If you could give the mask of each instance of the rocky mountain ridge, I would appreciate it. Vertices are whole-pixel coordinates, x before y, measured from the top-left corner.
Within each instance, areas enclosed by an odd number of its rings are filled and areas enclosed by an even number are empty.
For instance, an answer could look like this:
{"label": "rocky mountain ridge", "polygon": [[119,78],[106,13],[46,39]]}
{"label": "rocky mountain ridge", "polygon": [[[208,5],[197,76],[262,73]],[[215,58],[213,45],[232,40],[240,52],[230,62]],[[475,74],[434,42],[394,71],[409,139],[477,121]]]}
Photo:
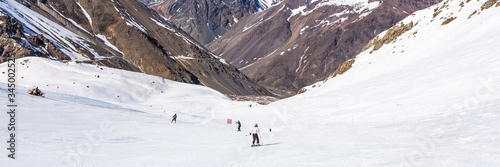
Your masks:
{"label": "rocky mountain ridge", "polygon": [[398,0],[377,1],[367,0],[345,1],[324,0],[298,1],[286,0],[264,11],[243,18],[220,38],[210,43],[207,47],[224,58],[260,84],[276,93],[286,96],[294,95],[300,88],[325,79],[332,73],[344,62],[358,54],[368,42],[379,33],[391,27],[399,21],[415,11],[428,7],[439,2],[439,0],[408,0],[404,1]]}
{"label": "rocky mountain ridge", "polygon": [[173,21],[177,26],[185,31],[202,44],[206,44],[220,37],[233,26],[238,23],[238,20],[245,16],[265,10],[275,5],[279,4],[282,0],[209,0],[203,1],[181,0],[165,0],[161,2],[156,2],[149,0],[140,0],[162,15]]}
{"label": "rocky mountain ridge", "polygon": [[[5,15],[18,20],[24,33],[20,36],[21,41],[27,41],[30,35],[36,36],[41,35],[46,38],[73,61],[78,61],[98,64],[160,76],[169,79],[189,83],[205,85],[226,94],[249,95],[271,95],[267,90],[261,87],[222,59],[205,48],[183,31],[175,26],[167,19],[159,15],[136,0],[122,0],[100,1],[47,0],[41,1],[36,0],[24,1],[5,0],[0,3],[0,8]],[[2,55],[16,54],[13,52],[3,52]],[[27,53],[19,56],[35,56],[34,54]],[[46,57],[57,57],[51,54]],[[25,47],[29,49],[36,50],[30,47]]]}

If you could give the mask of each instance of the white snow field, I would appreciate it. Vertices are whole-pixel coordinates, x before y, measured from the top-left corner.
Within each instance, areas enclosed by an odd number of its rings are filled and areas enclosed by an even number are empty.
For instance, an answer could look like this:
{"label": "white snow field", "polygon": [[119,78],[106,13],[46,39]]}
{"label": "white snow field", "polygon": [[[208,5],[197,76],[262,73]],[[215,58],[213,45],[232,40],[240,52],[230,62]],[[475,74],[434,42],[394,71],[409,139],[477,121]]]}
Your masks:
{"label": "white snow field", "polygon": [[[418,25],[395,40],[370,54],[371,49],[358,55],[352,68],[344,74],[331,79],[302,94],[275,102],[267,106],[255,105],[249,107],[250,102],[234,102],[217,92],[206,87],[180,83],[148,75],[85,64],[63,63],[42,58],[23,58],[16,60],[17,85],[16,90],[17,109],[16,118],[16,160],[7,157],[8,124],[7,103],[7,63],[1,64],[0,85],[2,111],[0,115],[0,139],[4,152],[0,154],[0,166],[234,166],[465,166],[500,166],[500,57],[500,7],[492,7],[468,18],[474,10],[478,10],[485,1],[471,1],[462,8],[459,1],[449,0],[448,7],[437,18],[432,17],[435,7],[418,12],[402,22],[418,21]],[[259,124],[264,146],[251,148],[251,138],[247,135],[255,123]],[[26,90],[36,85],[47,94],[45,98],[28,95]],[[228,118],[242,121],[242,132],[237,132],[235,125],[229,126],[225,123]],[[446,25],[440,25],[446,19],[445,15],[458,18]],[[169,123],[174,112],[178,114],[177,123]]]}

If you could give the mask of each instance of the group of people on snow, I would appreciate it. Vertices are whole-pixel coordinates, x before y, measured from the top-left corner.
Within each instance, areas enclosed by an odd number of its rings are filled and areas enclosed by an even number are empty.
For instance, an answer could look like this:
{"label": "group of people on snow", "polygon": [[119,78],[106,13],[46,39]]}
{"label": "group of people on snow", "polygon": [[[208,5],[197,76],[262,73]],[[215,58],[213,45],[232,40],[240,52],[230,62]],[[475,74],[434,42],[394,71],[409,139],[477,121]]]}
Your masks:
{"label": "group of people on snow", "polygon": [[[252,146],[260,146],[259,136],[260,130],[258,127],[258,124],[255,124],[252,130],[249,135],[251,135],[253,137]],[[172,117],[171,123],[176,123],[177,115],[177,113],[175,113]],[[238,131],[241,131],[241,122],[238,120],[236,123],[238,127]],[[255,144],[256,143],[258,144]]]}

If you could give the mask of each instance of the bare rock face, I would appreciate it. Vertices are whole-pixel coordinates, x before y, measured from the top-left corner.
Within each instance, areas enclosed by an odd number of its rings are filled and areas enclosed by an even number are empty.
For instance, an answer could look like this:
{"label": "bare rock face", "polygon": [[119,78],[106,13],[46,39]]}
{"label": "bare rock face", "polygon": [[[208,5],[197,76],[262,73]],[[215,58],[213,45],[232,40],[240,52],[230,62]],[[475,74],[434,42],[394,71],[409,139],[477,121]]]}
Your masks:
{"label": "bare rock face", "polygon": [[332,78],[338,75],[340,75],[346,72],[351,68],[355,61],[354,59],[349,59],[351,60],[348,60],[341,64],[334,73],[330,74],[328,78]]}
{"label": "bare rock face", "polygon": [[65,60],[69,60],[70,58],[64,54],[57,48],[54,45],[54,44],[41,35],[30,35],[26,39],[24,28],[16,19],[10,17],[3,13],[0,17],[0,62],[4,62],[8,60],[9,57],[19,58],[29,56],[51,57],[56,59]]}
{"label": "bare rock face", "polygon": [[[490,0],[486,2],[482,5],[481,9],[483,10],[488,9],[494,5],[499,1],[497,0]],[[496,4],[497,6],[500,5],[500,4]]]}
{"label": "bare rock face", "polygon": [[300,88],[325,79],[340,67],[342,63],[358,54],[369,41],[379,33],[389,28],[413,12],[430,6],[439,2],[439,0],[386,0],[382,1],[372,0],[361,3],[351,3],[347,1],[309,1],[285,0],[280,4],[261,12],[241,18],[238,23],[234,26],[220,38],[210,43],[207,47],[227,60],[259,83],[275,93],[285,96],[294,95]]}
{"label": "bare rock face", "polygon": [[[182,30],[178,28],[170,21],[136,0],[116,0],[112,1],[90,0],[64,0],[24,1],[19,0],[19,4],[24,4],[24,8],[14,2],[4,3],[2,10],[8,10],[14,13],[18,12],[33,11],[43,22],[24,17],[26,14],[15,15],[17,20],[22,21],[26,28],[32,30],[29,36],[25,36],[20,33],[16,33],[37,46],[47,47],[49,55],[61,60],[67,59],[62,55],[67,54],[87,58],[83,60],[72,60],[94,63],[127,70],[142,72],[181,82],[206,85],[225,94],[248,95],[272,95],[266,89],[260,86],[219,57],[213,54]],[[62,35],[49,33],[53,31],[60,31]],[[26,53],[31,56],[38,56],[37,54]],[[60,51],[51,51],[51,47]]]}
{"label": "bare rock face", "polygon": [[51,42],[42,35],[38,34],[39,35],[30,35],[28,39],[28,42],[34,46],[40,48],[45,47],[49,55],[56,59],[61,60],[71,60],[71,58],[66,55],[60,50]]}
{"label": "bare rock face", "polygon": [[[160,3],[149,0],[140,0],[174,22],[177,26],[185,31],[202,44],[207,44],[221,36],[229,29],[233,26],[243,17],[257,12],[260,10],[266,9],[273,4],[265,4],[257,0],[208,0],[204,1],[182,0],[166,0]],[[276,4],[282,0],[278,0],[272,3]]]}
{"label": "bare rock face", "polygon": [[393,41],[398,37],[413,28],[414,24],[415,23],[411,22],[408,24],[404,24],[402,23],[398,25],[393,26],[392,28],[388,29],[386,33],[383,37],[379,39],[378,36],[371,40],[370,41],[362,50],[363,51],[373,46],[373,50],[372,51],[378,50],[380,48],[385,44],[387,44]]}

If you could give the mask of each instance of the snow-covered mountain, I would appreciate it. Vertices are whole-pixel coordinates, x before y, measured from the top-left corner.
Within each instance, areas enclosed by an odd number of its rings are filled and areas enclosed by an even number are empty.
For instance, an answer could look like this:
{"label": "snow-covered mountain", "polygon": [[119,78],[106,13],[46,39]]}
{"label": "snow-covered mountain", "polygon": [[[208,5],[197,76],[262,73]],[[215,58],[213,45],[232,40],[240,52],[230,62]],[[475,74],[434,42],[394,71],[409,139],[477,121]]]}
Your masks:
{"label": "snow-covered mountain", "polygon": [[[136,0],[103,1],[48,0],[44,1],[5,0],[0,2],[1,18],[9,22],[1,25],[8,31],[2,31],[2,39],[9,39],[2,41],[2,62],[13,53],[18,57],[35,55],[63,60],[68,60],[105,65],[111,67],[142,72],[178,81],[205,85],[226,94],[247,95],[271,95],[268,91],[251,80],[223,59],[212,53],[183,31],[175,26],[167,19],[159,15]],[[10,26],[12,22],[15,26]]]}
{"label": "snow-covered mountain", "polygon": [[[30,51],[34,50],[35,53],[30,53],[26,55],[37,55],[37,53],[50,51],[52,45],[55,51],[51,53],[47,53],[46,56],[57,57],[61,57],[60,59],[80,61],[97,60],[101,60],[110,57],[118,57],[124,55],[118,49],[106,40],[101,40],[92,36],[86,29],[72,19],[66,17],[54,9],[50,11],[56,14],[54,17],[59,19],[52,20],[32,9],[44,10],[33,6],[33,7],[27,2],[21,3],[11,0],[1,1],[0,4],[2,14],[1,15],[3,21],[2,28],[9,30],[3,32],[4,38],[10,38],[15,39],[18,44]],[[83,16],[89,16],[81,7],[74,11]],[[46,48],[30,49],[40,47],[36,45],[47,45]],[[84,18],[87,23],[91,22],[91,18]],[[50,6],[42,6],[45,8],[49,8]],[[58,51],[61,52],[60,54],[54,53]],[[82,26],[88,27],[88,24]],[[8,28],[12,25],[16,26]],[[8,48],[3,49],[8,51]],[[84,22],[80,20],[78,22]],[[13,54],[19,54],[14,52]]]}
{"label": "snow-covered mountain", "polygon": [[[175,82],[150,75],[87,64],[66,63],[34,57],[18,59],[16,66],[18,74],[16,93],[18,111],[17,160],[11,160],[1,155],[0,161],[6,166],[360,166],[498,166],[500,147],[500,111],[500,60],[499,56],[500,26],[500,3],[496,1],[449,0],[415,13],[397,24],[401,26],[412,24],[411,28],[393,28],[380,34],[371,42],[379,44],[366,47],[357,57],[349,70],[299,95],[264,106],[254,104],[250,107],[251,102],[233,102],[216,91],[200,86]],[[256,123],[260,126],[263,146],[250,148],[251,140],[247,134]],[[45,98],[28,95],[25,90],[36,84],[47,94]],[[0,92],[7,93],[7,74],[1,73],[0,78]],[[237,132],[235,126],[227,124],[227,119],[242,121],[242,132]],[[7,141],[7,128],[0,128],[0,140]],[[178,113],[177,124],[170,123],[173,113]],[[0,67],[0,71],[7,71],[8,65],[4,62]],[[7,125],[9,117],[0,117],[0,121]],[[390,39],[381,45],[377,41],[381,39]],[[8,101],[7,96],[0,96],[0,101]]]}
{"label": "snow-covered mountain", "polygon": [[149,7],[153,7],[161,4],[166,1],[164,0],[140,0],[140,2],[141,2],[148,6]]}
{"label": "snow-covered mountain", "polygon": [[[493,42],[497,37],[493,35],[489,36],[486,34],[494,34],[496,30],[494,25],[500,18],[495,17],[495,10],[499,10],[500,3],[493,1],[470,1],[448,0],[436,5],[414,13],[387,30],[382,32],[376,36],[364,47],[362,52],[355,57],[343,63],[342,68],[331,74],[327,80],[321,81],[304,88],[303,92],[317,88],[328,82],[332,83],[331,79],[360,66],[364,63],[372,64],[371,60],[379,61],[384,58],[389,59],[394,59],[394,64],[389,67],[380,67],[387,71],[396,71],[396,69],[412,64],[418,64],[425,65],[427,61],[431,61],[432,57],[449,56],[450,60],[443,60],[443,67],[450,66],[445,63],[455,63],[456,56],[465,56],[463,58],[468,56],[472,59],[476,59],[476,56],[497,56],[498,48],[492,46],[496,45],[500,42]],[[384,73],[373,71],[367,74],[361,74],[369,77],[376,77]],[[488,17],[483,16],[477,19],[473,19],[484,12],[489,13]],[[394,58],[399,56],[406,57],[401,61],[396,61]],[[456,72],[457,75],[461,75],[468,70],[462,68],[463,72]],[[349,80],[348,83],[358,82],[355,80]],[[483,24],[490,21],[493,25],[489,24]],[[481,60],[489,59],[480,57]],[[495,57],[490,60],[497,60]],[[481,62],[475,62],[479,65]]]}
{"label": "snow-covered mountain", "polygon": [[397,22],[417,10],[423,9],[439,2],[439,0],[413,0],[409,1],[393,0],[378,1],[366,0],[343,1],[333,0],[318,0],[302,1],[286,0],[264,11],[239,19],[239,23],[232,27],[220,38],[207,45],[212,51],[219,54],[250,77],[270,90],[285,96],[295,95],[300,88],[325,79],[328,75],[336,70],[340,64],[354,56],[361,51],[362,47],[377,34],[391,27]]}
{"label": "snow-covered mountain", "polygon": [[238,23],[238,20],[245,16],[265,10],[275,5],[279,4],[282,0],[240,0],[236,1],[232,0],[210,0],[206,1],[166,0],[160,3],[152,3],[146,0],[141,1],[171,20],[179,27],[185,31],[202,44],[207,44],[223,35],[233,26]]}
{"label": "snow-covered mountain", "polygon": [[278,4],[284,0],[258,0],[258,1],[257,5],[260,11],[266,10],[267,9],[273,6]]}

